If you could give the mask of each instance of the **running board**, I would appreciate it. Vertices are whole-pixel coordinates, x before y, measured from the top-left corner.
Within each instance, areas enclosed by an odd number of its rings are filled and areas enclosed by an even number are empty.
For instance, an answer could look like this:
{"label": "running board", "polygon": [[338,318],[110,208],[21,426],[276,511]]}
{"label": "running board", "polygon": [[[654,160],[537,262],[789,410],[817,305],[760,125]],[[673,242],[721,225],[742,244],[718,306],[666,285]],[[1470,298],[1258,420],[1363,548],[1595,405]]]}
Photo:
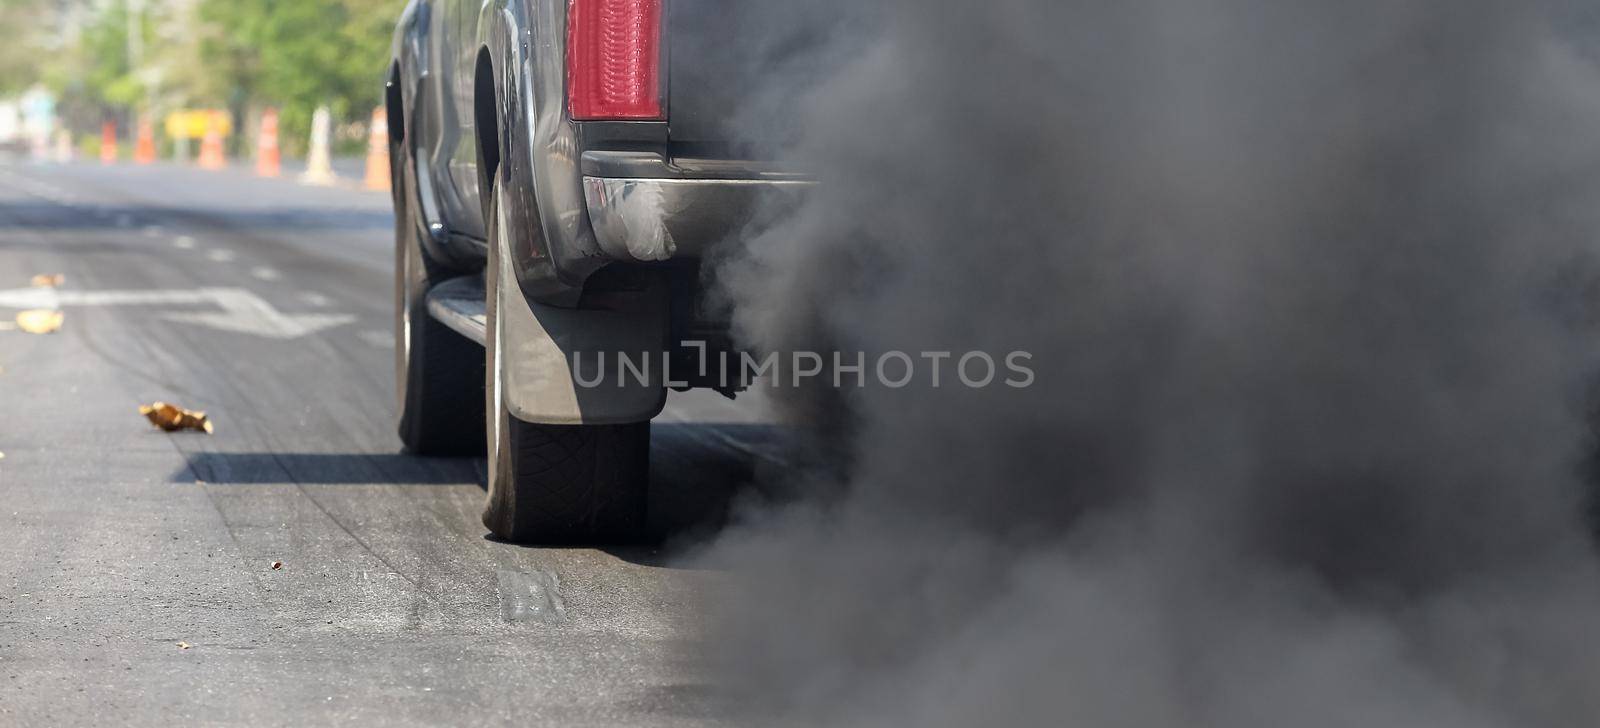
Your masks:
{"label": "running board", "polygon": [[469,275],[448,280],[433,287],[427,294],[427,309],[430,316],[457,332],[481,345],[485,343],[487,330],[485,288],[481,275]]}

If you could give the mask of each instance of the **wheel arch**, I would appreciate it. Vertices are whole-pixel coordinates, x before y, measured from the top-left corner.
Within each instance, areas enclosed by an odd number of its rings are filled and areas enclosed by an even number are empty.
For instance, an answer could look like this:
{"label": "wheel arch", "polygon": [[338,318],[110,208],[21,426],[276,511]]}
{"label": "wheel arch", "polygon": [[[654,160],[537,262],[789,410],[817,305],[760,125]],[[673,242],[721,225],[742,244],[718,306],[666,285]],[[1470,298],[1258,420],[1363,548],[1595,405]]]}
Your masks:
{"label": "wheel arch", "polygon": [[501,93],[496,87],[495,67],[489,46],[481,46],[475,61],[473,88],[473,109],[475,140],[478,159],[478,174],[480,185],[480,202],[485,218],[485,230],[489,211],[489,195],[500,164],[505,141],[500,129],[500,117],[498,102]]}
{"label": "wheel arch", "polygon": [[404,143],[406,125],[405,120],[404,99],[401,88],[402,82],[399,59],[392,61],[385,88],[384,100],[387,126],[391,145],[396,146]]}
{"label": "wheel arch", "polygon": [[519,286],[529,300],[560,306],[576,306],[587,278],[613,260],[599,247],[591,226],[579,163],[582,147],[576,125],[567,117],[565,100],[566,0],[497,0],[486,5],[478,27],[479,50],[474,82],[474,110],[485,214],[492,181],[501,180],[513,191],[500,211],[511,239],[512,260]]}

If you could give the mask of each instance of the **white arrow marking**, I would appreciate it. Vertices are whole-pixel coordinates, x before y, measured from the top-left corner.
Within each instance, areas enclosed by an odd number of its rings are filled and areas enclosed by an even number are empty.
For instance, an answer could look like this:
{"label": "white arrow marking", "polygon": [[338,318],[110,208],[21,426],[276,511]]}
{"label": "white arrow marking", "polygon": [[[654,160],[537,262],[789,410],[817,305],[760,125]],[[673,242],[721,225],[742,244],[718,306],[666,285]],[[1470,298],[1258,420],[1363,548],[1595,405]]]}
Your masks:
{"label": "white arrow marking", "polygon": [[180,313],[163,315],[166,320],[207,326],[216,329],[277,339],[291,339],[353,322],[355,316],[340,314],[285,314],[249,290],[236,288],[214,288],[190,290],[105,291],[65,291],[49,288],[0,289],[0,307],[24,309],[57,309],[65,307],[146,305],[197,305],[211,303],[223,309],[222,313]]}
{"label": "white arrow marking", "polygon": [[269,303],[245,289],[204,289],[215,303],[225,309],[221,314],[205,313],[170,314],[163,317],[168,320],[199,324],[219,329],[279,339],[296,338],[328,328],[354,322],[355,316],[339,314],[309,314],[291,315],[282,313]]}

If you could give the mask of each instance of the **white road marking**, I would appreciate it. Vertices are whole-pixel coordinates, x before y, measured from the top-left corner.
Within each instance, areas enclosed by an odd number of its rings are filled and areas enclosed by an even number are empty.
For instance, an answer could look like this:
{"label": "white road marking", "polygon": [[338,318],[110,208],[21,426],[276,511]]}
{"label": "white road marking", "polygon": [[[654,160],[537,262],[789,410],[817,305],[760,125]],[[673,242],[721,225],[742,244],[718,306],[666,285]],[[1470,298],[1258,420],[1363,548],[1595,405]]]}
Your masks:
{"label": "white road marking", "polygon": [[278,339],[292,339],[355,321],[356,316],[343,314],[285,314],[249,290],[236,288],[209,288],[184,290],[102,291],[80,291],[45,288],[0,289],[0,307],[24,309],[58,309],[64,307],[142,305],[187,305],[214,304],[222,309],[222,313],[178,313],[162,315],[165,320],[200,325],[221,330]]}
{"label": "white road marking", "polygon": [[328,328],[353,322],[356,316],[340,314],[284,314],[252,292],[244,289],[204,289],[225,312],[220,314],[206,313],[170,314],[163,317],[168,320],[202,325],[217,329],[278,339],[293,339]]}
{"label": "white road marking", "polygon": [[264,266],[261,266],[251,269],[251,275],[259,280],[268,281],[275,281],[281,279],[281,274],[276,270],[272,268]]}
{"label": "white road marking", "polygon": [[194,238],[187,236],[182,236],[175,238],[172,242],[173,246],[180,249],[193,249],[196,244]]}
{"label": "white road marking", "polygon": [[331,305],[332,299],[325,295],[315,292],[309,291],[305,291],[300,293],[299,297],[301,301],[313,307],[323,308]]}
{"label": "white road marking", "polygon": [[233,251],[224,249],[215,249],[207,252],[207,258],[212,261],[221,263],[230,262],[234,260],[236,256]]}
{"label": "white road marking", "polygon": [[23,309],[54,308],[58,307],[58,295],[54,289],[40,287],[0,291],[0,307]]}
{"label": "white road marking", "polygon": [[0,290],[0,307],[28,309],[56,309],[69,306],[176,305],[191,305],[209,302],[213,299],[203,289],[187,290],[107,291],[91,291],[63,290],[44,287]]}

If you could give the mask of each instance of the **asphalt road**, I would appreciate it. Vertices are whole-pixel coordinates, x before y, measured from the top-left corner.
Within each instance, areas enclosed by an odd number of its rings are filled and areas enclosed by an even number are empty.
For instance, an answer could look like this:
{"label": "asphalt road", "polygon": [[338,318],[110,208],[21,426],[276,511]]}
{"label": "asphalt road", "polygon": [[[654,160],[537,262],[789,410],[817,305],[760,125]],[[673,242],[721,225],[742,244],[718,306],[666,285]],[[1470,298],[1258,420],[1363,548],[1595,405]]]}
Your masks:
{"label": "asphalt road", "polygon": [[[299,725],[351,722],[388,724],[671,725],[726,722],[729,710],[696,657],[693,616],[700,601],[718,590],[718,575],[672,567],[674,549],[701,536],[762,460],[748,453],[771,438],[757,403],[733,405],[714,395],[675,398],[654,430],[651,520],[664,545],[626,548],[534,549],[493,542],[480,523],[482,460],[428,460],[401,455],[393,427],[391,220],[387,194],[259,179],[242,169],[211,173],[175,167],[0,165],[0,323],[30,305],[58,305],[65,313],[64,328],[52,336],[0,329],[0,706],[0,725],[135,723]],[[136,409],[158,399],[209,412],[215,435],[159,433]],[[29,288],[30,278],[52,272],[67,276],[59,292]]]}

